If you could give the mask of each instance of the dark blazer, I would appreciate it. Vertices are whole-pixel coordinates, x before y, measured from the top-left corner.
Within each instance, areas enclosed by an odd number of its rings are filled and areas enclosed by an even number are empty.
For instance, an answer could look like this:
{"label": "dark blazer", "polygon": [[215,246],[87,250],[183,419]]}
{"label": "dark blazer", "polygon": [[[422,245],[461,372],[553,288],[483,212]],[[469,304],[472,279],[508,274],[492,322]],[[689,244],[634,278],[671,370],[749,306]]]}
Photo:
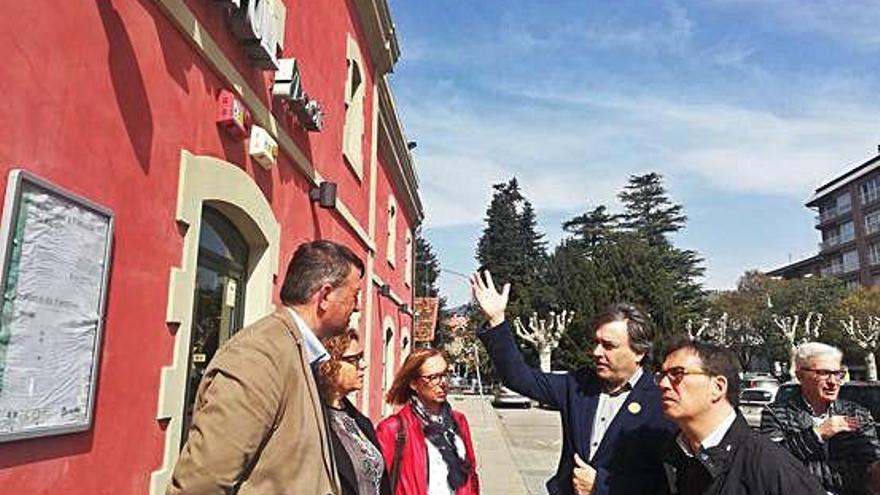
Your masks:
{"label": "dark blazer", "polygon": [[592,460],[588,459],[592,427],[601,389],[601,382],[592,370],[583,370],[573,373],[559,374],[543,373],[526,365],[511,333],[509,323],[505,322],[497,327],[479,332],[478,336],[484,344],[505,386],[560,411],[563,434],[562,452],[556,474],[546,483],[550,495],[567,495],[573,493],[572,478],[575,452],[597,470],[595,495],[611,495],[624,494],[643,495],[647,493],[661,495],[668,492],[663,467],[663,448],[673,437],[675,426],[662,417],[660,393],[647,370],[640,378],[610,425]]}
{"label": "dark blazer", "polygon": [[672,495],[826,495],[817,477],[812,476],[798,460],[767,438],[752,431],[741,414],[737,413],[736,419],[718,445],[701,451],[695,458],[685,454],[676,442],[669,443],[665,466]]}
{"label": "dark blazer", "polygon": [[[355,469],[348,454],[333,428],[329,428],[338,474],[340,481],[342,495],[359,495]],[[374,428],[370,420],[364,415],[347,399],[343,399],[345,412],[354,419],[361,430],[376,447],[381,455],[382,451],[377,439]],[[380,489],[380,495],[390,495],[390,485],[387,466],[382,477]]]}

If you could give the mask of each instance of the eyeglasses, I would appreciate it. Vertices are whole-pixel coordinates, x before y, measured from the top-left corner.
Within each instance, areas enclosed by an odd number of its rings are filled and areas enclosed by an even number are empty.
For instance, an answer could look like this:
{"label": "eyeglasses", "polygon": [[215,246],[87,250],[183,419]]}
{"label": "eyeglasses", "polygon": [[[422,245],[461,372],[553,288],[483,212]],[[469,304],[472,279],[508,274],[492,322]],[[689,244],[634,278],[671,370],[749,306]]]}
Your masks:
{"label": "eyeglasses", "polygon": [[705,370],[700,368],[688,368],[677,366],[655,373],[654,378],[655,384],[659,385],[664,377],[668,377],[671,385],[675,386],[681,383],[686,375],[700,375],[711,376],[712,374]]}
{"label": "eyeglasses", "polygon": [[800,368],[801,370],[808,371],[812,372],[822,379],[827,380],[833,377],[839,380],[843,379],[846,373],[846,370],[832,370],[824,369],[804,368]]}
{"label": "eyeglasses", "polygon": [[356,366],[362,362],[364,358],[364,352],[359,352],[359,353],[351,355],[338,357],[338,360]]}
{"label": "eyeglasses", "polygon": [[447,370],[443,372],[429,375],[422,375],[419,377],[429,384],[433,386],[439,385],[442,382],[448,382],[451,376]]}

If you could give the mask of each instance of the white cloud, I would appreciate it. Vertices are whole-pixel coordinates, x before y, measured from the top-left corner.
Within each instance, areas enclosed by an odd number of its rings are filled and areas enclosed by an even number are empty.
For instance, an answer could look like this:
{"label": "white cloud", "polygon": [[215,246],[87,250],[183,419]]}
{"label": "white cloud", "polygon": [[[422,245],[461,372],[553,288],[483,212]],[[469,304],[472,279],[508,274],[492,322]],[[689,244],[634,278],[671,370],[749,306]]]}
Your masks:
{"label": "white cloud", "polygon": [[[684,103],[654,96],[631,96],[613,93],[599,95],[595,92],[540,90],[529,89],[521,92],[524,97],[581,106],[587,111],[605,110],[610,114],[605,125],[650,151],[651,167],[669,175],[697,173],[715,188],[739,192],[805,196],[819,183],[870,156],[880,130],[880,105],[859,106],[847,101],[818,100],[795,115],[786,115],[766,109],[757,110],[726,104]],[[616,162],[634,164],[621,149]]]}
{"label": "white cloud", "polygon": [[877,28],[880,23],[880,3],[875,0],[774,0],[769,2],[765,0],[715,0],[715,4],[719,6],[748,7],[760,12],[755,18],[772,24],[775,29],[783,28],[795,32],[815,32],[858,48],[868,51],[880,50],[880,32]]}
{"label": "white cloud", "polygon": [[650,51],[663,50],[678,52],[682,51],[691,40],[695,24],[683,6],[673,1],[666,1],[662,5],[666,17],[654,22],[634,26],[629,22],[623,23],[614,21],[594,22],[587,24],[582,31],[583,39],[589,47],[614,48],[625,48]]}

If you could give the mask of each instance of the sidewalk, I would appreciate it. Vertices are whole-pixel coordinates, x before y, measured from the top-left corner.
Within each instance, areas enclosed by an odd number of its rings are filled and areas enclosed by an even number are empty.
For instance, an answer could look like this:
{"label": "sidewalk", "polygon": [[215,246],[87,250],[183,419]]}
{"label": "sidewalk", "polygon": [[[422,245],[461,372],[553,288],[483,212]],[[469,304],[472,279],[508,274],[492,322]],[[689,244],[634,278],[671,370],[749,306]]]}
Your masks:
{"label": "sidewalk", "polygon": [[504,430],[500,420],[489,401],[489,397],[482,399],[478,396],[457,396],[450,396],[449,401],[453,408],[462,412],[467,416],[476,453],[482,495],[527,495],[524,481],[520,475],[511,450],[504,436]]}

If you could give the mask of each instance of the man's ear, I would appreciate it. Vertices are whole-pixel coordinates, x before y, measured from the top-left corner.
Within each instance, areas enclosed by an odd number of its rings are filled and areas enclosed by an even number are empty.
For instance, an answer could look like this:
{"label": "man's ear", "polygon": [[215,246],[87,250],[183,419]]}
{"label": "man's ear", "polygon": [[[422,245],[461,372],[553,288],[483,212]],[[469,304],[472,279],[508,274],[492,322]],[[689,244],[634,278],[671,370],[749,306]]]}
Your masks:
{"label": "man's ear", "polygon": [[729,384],[727,378],[723,376],[717,376],[713,377],[712,384],[712,402],[717,402],[722,399],[726,398]]}
{"label": "man's ear", "polygon": [[315,298],[316,307],[322,311],[326,311],[330,305],[329,295],[334,289],[328,284],[323,284],[315,293],[312,298]]}

